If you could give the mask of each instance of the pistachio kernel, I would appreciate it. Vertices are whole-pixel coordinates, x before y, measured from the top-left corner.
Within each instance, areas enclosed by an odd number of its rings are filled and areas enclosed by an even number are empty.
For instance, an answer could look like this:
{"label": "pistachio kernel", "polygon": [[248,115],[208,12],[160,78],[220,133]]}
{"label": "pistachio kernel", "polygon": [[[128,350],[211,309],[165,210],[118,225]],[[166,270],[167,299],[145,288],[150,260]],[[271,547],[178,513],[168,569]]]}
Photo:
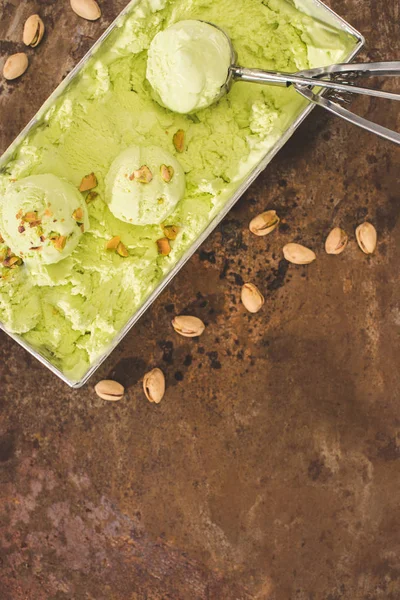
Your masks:
{"label": "pistachio kernel", "polygon": [[283,254],[285,259],[289,262],[300,265],[304,265],[309,264],[315,260],[316,256],[314,252],[308,248],[302,245],[295,243],[287,243],[283,248]]}
{"label": "pistachio kernel", "polygon": [[160,170],[162,179],[167,183],[171,181],[174,174],[174,170],[172,166],[168,166],[164,164],[162,164]]}
{"label": "pistachio kernel", "polygon": [[119,236],[115,236],[112,238],[106,243],[105,248],[108,250],[116,250],[120,242],[120,238]]}
{"label": "pistachio kernel", "polygon": [[277,228],[280,222],[280,219],[277,215],[275,210],[270,210],[260,214],[253,218],[249,225],[249,228],[252,233],[258,236],[264,236],[270,233]]}
{"label": "pistachio kernel", "polygon": [[171,252],[171,247],[169,241],[166,237],[157,240],[157,245],[159,254],[166,256]]}
{"label": "pistachio kernel", "polygon": [[79,187],[79,191],[82,192],[90,190],[94,188],[98,185],[97,179],[94,173],[93,172],[83,177],[81,183]]}
{"label": "pistachio kernel", "polygon": [[121,242],[119,242],[119,243],[116,250],[117,252],[120,256],[125,258],[129,256],[129,253],[127,249],[123,243]]}
{"label": "pistachio kernel", "polygon": [[23,41],[26,46],[37,47],[43,37],[45,29],[44,24],[41,18],[36,14],[29,17],[26,21],[24,26],[23,35]]}
{"label": "pistachio kernel", "polygon": [[96,393],[101,399],[109,401],[118,401],[122,399],[125,391],[123,386],[119,383],[115,381],[111,380],[102,380],[96,384],[95,389],[94,387]]}
{"label": "pistachio kernel", "polygon": [[73,211],[72,218],[76,221],[81,222],[83,218],[83,209],[80,207]]}
{"label": "pistachio kernel", "polygon": [[91,191],[86,197],[86,203],[88,204],[94,200],[98,195],[99,194],[95,191]]}
{"label": "pistachio kernel", "polygon": [[165,393],[165,377],[162,371],[158,368],[154,368],[144,376],[143,383],[143,388],[146,398],[151,402],[158,404],[162,399]]}
{"label": "pistachio kernel", "polygon": [[65,247],[67,239],[67,237],[65,236],[61,236],[61,235],[53,241],[54,246],[57,250],[61,252]]}
{"label": "pistachio kernel", "polygon": [[366,254],[371,254],[375,251],[377,243],[377,233],[375,228],[372,224],[368,222],[364,222],[357,227],[356,232],[356,238],[359,246],[362,251]]}
{"label": "pistachio kernel", "polygon": [[203,334],[205,329],[205,325],[202,320],[197,317],[192,316],[188,315],[183,315],[177,316],[170,322],[177,333],[184,337],[197,337]]}
{"label": "pistachio kernel", "polygon": [[134,171],[130,177],[132,177],[132,181],[134,179],[140,183],[145,184],[147,184],[151,182],[153,178],[153,175],[151,171],[148,166],[144,165],[139,169]]}
{"label": "pistachio kernel", "polygon": [[170,226],[162,226],[163,232],[165,236],[168,240],[175,240],[180,230],[181,229],[177,226],[174,225]]}
{"label": "pistachio kernel", "polygon": [[328,254],[337,255],[342,253],[346,247],[348,243],[348,236],[344,230],[338,227],[334,227],[329,234],[325,242],[325,249]]}
{"label": "pistachio kernel", "polygon": [[181,153],[184,151],[185,147],[185,132],[181,129],[174,134],[173,139],[173,143],[175,148],[177,152]]}
{"label": "pistachio kernel", "polygon": [[249,312],[253,313],[257,313],[261,309],[265,302],[264,297],[258,288],[254,284],[250,283],[246,283],[242,286],[241,295],[241,300],[244,306]]}

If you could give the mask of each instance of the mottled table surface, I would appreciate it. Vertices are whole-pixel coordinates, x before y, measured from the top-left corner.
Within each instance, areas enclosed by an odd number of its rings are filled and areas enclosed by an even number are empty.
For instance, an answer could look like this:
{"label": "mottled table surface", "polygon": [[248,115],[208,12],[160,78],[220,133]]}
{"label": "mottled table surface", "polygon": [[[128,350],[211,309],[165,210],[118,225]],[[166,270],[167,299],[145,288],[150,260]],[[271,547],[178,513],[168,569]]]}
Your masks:
{"label": "mottled table surface", "polygon": [[[400,305],[400,220],[400,150],[317,109],[109,358],[89,384],[77,392],[69,389],[2,332],[0,340],[0,600],[265,600],[398,600],[400,596]],[[89,24],[73,14],[67,0],[0,0],[0,67],[6,55],[21,50],[21,22],[37,10],[46,21],[47,35],[37,50],[28,50],[32,65],[20,81],[9,84],[0,78],[0,151],[4,150],[52,91],[124,6],[124,0],[103,1],[101,21]],[[363,57],[373,61],[400,58],[399,0],[331,0],[330,5],[363,33],[368,41]],[[366,98],[352,105],[360,112],[400,131],[400,106]],[[178,337],[170,327],[171,315],[189,311],[207,322],[207,332],[197,341]],[[158,364],[166,373],[168,390],[158,407],[143,397],[141,379],[146,370]],[[252,236],[246,228],[250,219],[265,208],[276,208],[284,221],[281,229],[265,239]],[[318,260],[308,267],[289,265],[282,259],[281,248],[288,241],[301,241],[317,250]],[[367,217],[377,228],[379,239],[376,255],[365,257],[354,242],[354,227]],[[239,300],[242,280],[254,281],[266,295],[265,308],[256,315],[247,314]],[[123,402],[105,403],[94,394],[93,384],[110,375],[128,388]],[[323,242],[331,227],[339,223],[351,234],[350,245],[340,257],[325,255]]]}

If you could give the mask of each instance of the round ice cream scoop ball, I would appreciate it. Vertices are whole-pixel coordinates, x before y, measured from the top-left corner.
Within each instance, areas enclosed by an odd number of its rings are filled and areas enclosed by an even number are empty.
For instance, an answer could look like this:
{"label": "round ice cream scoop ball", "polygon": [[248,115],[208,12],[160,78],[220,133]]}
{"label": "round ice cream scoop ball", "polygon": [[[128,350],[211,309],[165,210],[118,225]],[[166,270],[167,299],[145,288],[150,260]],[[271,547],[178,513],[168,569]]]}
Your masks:
{"label": "round ice cream scoop ball", "polygon": [[221,88],[227,81],[231,64],[234,58],[229,40],[221,30],[208,23],[197,20],[185,20],[176,23],[165,30],[160,32],[153,38],[148,51],[147,78],[155,92],[157,100],[166,107],[175,112],[185,114],[209,106],[221,95]]}
{"label": "round ice cream scoop ball", "polygon": [[182,167],[172,154],[158,146],[131,146],[117,156],[112,164],[106,177],[106,201],[111,212],[120,220],[136,225],[145,225],[162,223],[173,210],[178,202],[183,198],[185,191],[185,175]]}
{"label": "round ice cream scoop ball", "polygon": [[84,198],[74,186],[67,181],[50,174],[42,174],[28,177],[12,183],[7,188],[0,209],[0,231],[5,241],[14,253],[25,261],[34,260],[47,264],[56,263],[71,254],[76,247],[84,231],[89,228],[89,222],[86,204]]}

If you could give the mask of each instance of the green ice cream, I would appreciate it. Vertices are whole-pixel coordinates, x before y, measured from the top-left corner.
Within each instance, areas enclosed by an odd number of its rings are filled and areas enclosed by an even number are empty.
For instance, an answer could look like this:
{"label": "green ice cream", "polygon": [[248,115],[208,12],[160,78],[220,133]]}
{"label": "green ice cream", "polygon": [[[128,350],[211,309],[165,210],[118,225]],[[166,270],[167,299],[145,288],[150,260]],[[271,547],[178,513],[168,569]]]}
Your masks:
{"label": "green ice cream", "polygon": [[156,146],[132,146],[125,150],[114,160],[106,177],[105,184],[105,198],[111,212],[119,219],[137,225],[159,224],[168,216],[183,197],[185,192],[185,177],[183,169],[179,163],[171,153]]}
{"label": "green ice cream", "polygon": [[[354,39],[319,22],[297,10],[291,1],[276,0],[143,0],[130,10],[63,94],[42,116],[38,123],[16,150],[0,176],[0,199],[3,209],[12,201],[19,205],[18,194],[14,197],[12,181],[22,186],[22,179],[50,173],[77,189],[84,175],[94,172],[98,180],[97,195],[85,192],[90,222],[70,255],[54,264],[36,260],[9,268],[10,253],[20,250],[13,227],[2,220],[0,230],[5,242],[0,243],[0,253],[5,259],[0,270],[0,320],[9,330],[20,334],[72,380],[79,380],[95,360],[105,352],[119,331],[214,217],[305,106],[305,101],[292,89],[237,83],[218,103],[187,116],[174,113],[159,105],[146,78],[147,52],[154,35],[180,20],[197,19],[213,22],[228,33],[238,54],[238,63],[251,67],[283,71],[295,71],[344,60],[354,46]],[[132,146],[155,146],[174,156],[177,163],[168,158],[165,164],[174,168],[174,177],[180,174],[179,162],[185,174],[186,188],[182,199],[179,190],[160,196],[167,200],[165,214],[155,195],[137,194],[137,186],[132,189],[130,211],[120,195],[119,169],[122,153]],[[159,220],[165,225],[176,225],[180,230],[175,240],[170,240],[171,252],[167,255],[159,254],[157,240],[165,235]],[[105,247],[108,241],[118,235],[126,250],[127,257]],[[140,159],[132,168],[138,171],[143,165]]]}
{"label": "green ice cream", "polygon": [[185,20],[177,23],[156,35],[152,41],[148,52],[147,71],[147,78],[164,106],[176,112],[185,114],[211,105],[220,94],[222,87],[226,82],[232,57],[231,47],[225,34],[215,27],[202,21],[194,20]]}
{"label": "green ice cream", "polygon": [[15,255],[19,256],[27,262],[32,261],[38,261],[47,264],[56,263],[70,255],[75,249],[85,229],[89,229],[89,223],[86,205],[82,196],[69,182],[62,180],[51,174],[44,174],[31,176],[15,182],[11,182],[5,192],[5,200],[0,206],[0,230],[5,241]]}

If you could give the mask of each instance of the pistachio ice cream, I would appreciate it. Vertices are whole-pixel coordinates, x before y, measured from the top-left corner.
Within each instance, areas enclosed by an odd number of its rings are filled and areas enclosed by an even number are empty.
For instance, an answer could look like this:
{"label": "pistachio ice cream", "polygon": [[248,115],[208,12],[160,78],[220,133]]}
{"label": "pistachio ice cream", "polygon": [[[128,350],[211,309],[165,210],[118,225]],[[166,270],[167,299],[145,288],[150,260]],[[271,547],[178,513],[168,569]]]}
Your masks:
{"label": "pistachio ice cream", "polygon": [[137,225],[148,225],[161,223],[173,210],[178,202],[183,198],[185,191],[185,175],[182,167],[176,158],[169,152],[157,146],[131,146],[118,155],[112,164],[107,174],[105,182],[105,199],[113,215],[123,221]]}
{"label": "pistachio ice cream", "polygon": [[6,200],[0,205],[0,230],[5,241],[15,254],[26,261],[32,260],[42,262],[46,264],[56,263],[70,255],[78,244],[81,236],[89,227],[88,212],[82,195],[70,183],[51,174],[30,176],[10,183],[6,190],[5,195]]}
{"label": "pistachio ice cream", "polygon": [[[241,65],[280,71],[294,71],[342,61],[354,46],[354,39],[300,12],[289,0],[143,0],[132,7],[62,94],[42,111],[39,121],[14,151],[0,173],[0,320],[8,331],[18,334],[73,381],[79,381],[93,363],[108,350],[118,333],[241,185],[307,104],[293,89],[238,83],[217,103],[184,116],[162,106],[148,79],[148,50],[156,34],[181,21],[200,20],[215,23],[229,34]],[[98,185],[79,191],[83,178],[93,173]],[[195,105],[200,106],[208,84],[196,85]]]}
{"label": "pistachio ice cream", "polygon": [[180,113],[188,113],[211,105],[218,97],[227,79],[232,56],[230,44],[226,36],[222,31],[210,24],[197,20],[183,20],[158,33],[153,39],[148,50],[147,77],[162,104],[171,110]]}

